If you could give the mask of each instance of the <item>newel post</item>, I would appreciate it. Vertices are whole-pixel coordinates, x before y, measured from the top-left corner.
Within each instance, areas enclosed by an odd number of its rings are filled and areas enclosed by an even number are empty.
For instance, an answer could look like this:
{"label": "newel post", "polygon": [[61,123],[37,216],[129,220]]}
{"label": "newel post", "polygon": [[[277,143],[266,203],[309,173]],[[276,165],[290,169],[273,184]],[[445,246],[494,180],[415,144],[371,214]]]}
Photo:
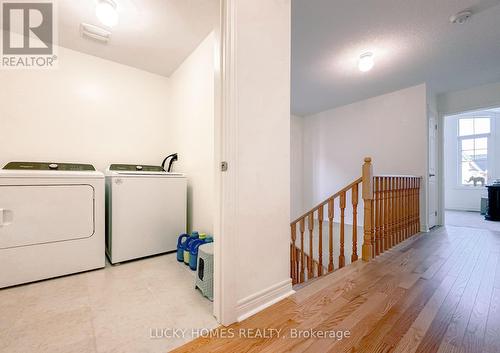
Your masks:
{"label": "newel post", "polygon": [[372,241],[373,235],[373,169],[370,157],[365,157],[362,169],[362,196],[364,203],[364,239],[362,247],[362,261],[367,261],[371,260],[373,247]]}

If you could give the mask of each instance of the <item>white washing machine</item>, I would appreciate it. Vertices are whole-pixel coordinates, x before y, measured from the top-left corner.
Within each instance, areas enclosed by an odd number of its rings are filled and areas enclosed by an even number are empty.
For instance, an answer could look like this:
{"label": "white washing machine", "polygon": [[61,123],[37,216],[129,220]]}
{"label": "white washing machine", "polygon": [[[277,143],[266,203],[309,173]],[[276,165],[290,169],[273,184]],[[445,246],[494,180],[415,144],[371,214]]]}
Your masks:
{"label": "white washing machine", "polygon": [[187,178],[182,174],[165,172],[161,166],[111,164],[106,173],[106,251],[111,264],[176,250],[178,236],[186,232],[187,214]]}
{"label": "white washing machine", "polygon": [[93,166],[84,164],[13,162],[6,165],[0,172],[0,288],[104,267],[105,263],[104,236],[104,175],[96,171]]}

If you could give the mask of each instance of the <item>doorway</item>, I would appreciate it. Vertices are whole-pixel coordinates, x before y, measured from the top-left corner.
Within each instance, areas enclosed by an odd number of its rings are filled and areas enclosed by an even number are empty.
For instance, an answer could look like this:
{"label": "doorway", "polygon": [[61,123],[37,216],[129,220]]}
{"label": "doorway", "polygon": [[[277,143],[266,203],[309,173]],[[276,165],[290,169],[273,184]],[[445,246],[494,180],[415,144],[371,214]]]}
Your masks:
{"label": "doorway", "polygon": [[496,179],[500,178],[500,155],[497,151],[500,146],[498,139],[500,135],[500,108],[496,107],[458,113],[444,117],[444,146],[443,150],[444,160],[444,192],[445,224],[449,226],[455,226],[488,229],[500,232],[500,224],[484,220],[488,202],[486,185]]}

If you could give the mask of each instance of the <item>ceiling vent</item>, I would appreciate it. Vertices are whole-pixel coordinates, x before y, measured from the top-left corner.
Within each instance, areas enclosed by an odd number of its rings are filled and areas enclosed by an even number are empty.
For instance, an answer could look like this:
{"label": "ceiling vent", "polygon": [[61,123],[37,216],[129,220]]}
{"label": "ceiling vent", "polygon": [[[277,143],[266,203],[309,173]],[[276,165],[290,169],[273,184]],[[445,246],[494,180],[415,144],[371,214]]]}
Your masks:
{"label": "ceiling vent", "polygon": [[109,42],[111,36],[111,32],[107,30],[94,25],[89,24],[85,23],[81,23],[81,33],[82,37],[92,39],[100,42],[105,44]]}
{"label": "ceiling vent", "polygon": [[461,25],[466,23],[471,17],[473,13],[469,10],[468,10],[457,13],[449,18],[450,22],[454,24],[459,24]]}

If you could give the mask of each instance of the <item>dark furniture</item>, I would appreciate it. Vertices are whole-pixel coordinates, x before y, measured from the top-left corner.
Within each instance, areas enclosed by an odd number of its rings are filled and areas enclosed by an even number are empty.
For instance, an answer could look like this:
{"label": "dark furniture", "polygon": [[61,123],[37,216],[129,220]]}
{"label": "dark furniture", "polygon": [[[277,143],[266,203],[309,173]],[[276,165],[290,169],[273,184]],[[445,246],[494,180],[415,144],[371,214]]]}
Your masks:
{"label": "dark furniture", "polygon": [[495,221],[500,221],[500,183],[496,182],[491,185],[487,185],[488,191],[488,203],[487,212],[485,218],[486,220]]}

